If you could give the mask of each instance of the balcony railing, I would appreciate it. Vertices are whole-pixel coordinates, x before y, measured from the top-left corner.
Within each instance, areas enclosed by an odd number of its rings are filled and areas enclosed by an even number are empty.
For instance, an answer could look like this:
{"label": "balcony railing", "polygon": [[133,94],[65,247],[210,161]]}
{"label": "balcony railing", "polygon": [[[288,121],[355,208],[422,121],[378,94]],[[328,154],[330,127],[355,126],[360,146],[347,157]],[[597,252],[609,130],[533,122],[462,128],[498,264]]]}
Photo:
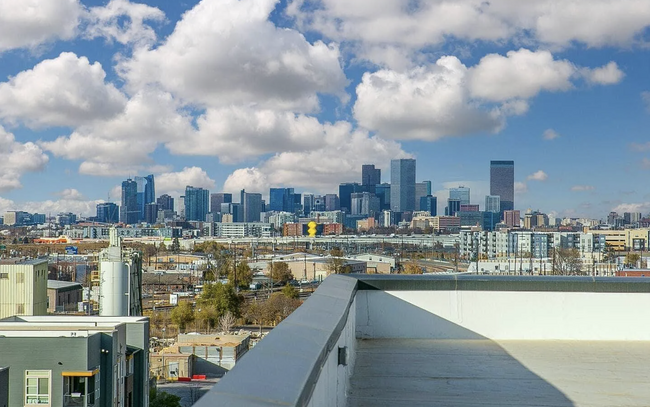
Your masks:
{"label": "balcony railing", "polygon": [[95,394],[96,393],[92,392],[87,394],[76,393],[64,394],[63,407],[94,407],[99,404],[96,401]]}

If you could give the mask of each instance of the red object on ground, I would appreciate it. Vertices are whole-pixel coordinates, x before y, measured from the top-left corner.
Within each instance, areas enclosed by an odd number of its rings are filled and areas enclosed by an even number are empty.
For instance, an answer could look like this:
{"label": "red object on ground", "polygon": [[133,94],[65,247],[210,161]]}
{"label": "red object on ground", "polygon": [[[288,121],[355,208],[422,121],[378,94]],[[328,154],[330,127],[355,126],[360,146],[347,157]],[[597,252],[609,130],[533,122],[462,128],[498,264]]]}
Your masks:
{"label": "red object on ground", "polygon": [[190,382],[192,379],[188,377],[178,377],[178,381],[181,382]]}
{"label": "red object on ground", "polygon": [[192,380],[206,380],[206,375],[193,375],[192,378]]}

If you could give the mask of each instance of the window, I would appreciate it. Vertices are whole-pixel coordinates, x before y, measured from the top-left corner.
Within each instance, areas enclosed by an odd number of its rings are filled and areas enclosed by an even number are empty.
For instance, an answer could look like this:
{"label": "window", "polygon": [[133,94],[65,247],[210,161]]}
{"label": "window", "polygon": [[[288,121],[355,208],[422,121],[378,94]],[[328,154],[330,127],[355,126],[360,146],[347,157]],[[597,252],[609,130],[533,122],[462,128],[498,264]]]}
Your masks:
{"label": "window", "polygon": [[50,385],[51,371],[47,370],[27,370],[25,373],[25,405],[50,405]]}
{"label": "window", "polygon": [[8,279],[9,277],[9,273],[0,273],[0,279]]}

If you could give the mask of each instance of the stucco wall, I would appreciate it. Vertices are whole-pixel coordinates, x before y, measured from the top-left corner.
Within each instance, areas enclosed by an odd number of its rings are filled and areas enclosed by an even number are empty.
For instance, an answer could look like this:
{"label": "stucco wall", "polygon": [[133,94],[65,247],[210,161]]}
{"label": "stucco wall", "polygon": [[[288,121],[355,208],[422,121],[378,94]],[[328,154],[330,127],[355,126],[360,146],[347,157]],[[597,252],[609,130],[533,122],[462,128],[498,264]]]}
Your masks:
{"label": "stucco wall", "polygon": [[361,338],[407,338],[476,339],[486,337],[492,339],[561,340],[650,340],[650,293],[547,292],[505,291],[391,291],[369,290],[357,292],[357,336]]}
{"label": "stucco wall", "polygon": [[[346,406],[346,397],[349,387],[350,377],[353,371],[356,357],[356,316],[354,311],[356,306],[354,301],[350,308],[347,322],[336,345],[330,353],[322,369],[315,388],[310,400],[308,407],[319,407],[342,406]],[[338,365],[338,347],[347,347],[347,365]]]}

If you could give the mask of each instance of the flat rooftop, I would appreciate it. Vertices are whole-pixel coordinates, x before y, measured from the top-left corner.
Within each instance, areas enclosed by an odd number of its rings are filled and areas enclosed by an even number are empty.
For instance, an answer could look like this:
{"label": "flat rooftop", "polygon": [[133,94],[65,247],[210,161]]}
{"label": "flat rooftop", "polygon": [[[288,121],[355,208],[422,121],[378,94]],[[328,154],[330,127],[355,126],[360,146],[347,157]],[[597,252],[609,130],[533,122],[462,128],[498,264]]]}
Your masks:
{"label": "flat rooftop", "polygon": [[35,258],[27,259],[18,257],[16,258],[6,258],[0,260],[0,265],[37,265],[48,261],[47,258]]}
{"label": "flat rooftop", "polygon": [[356,364],[352,375],[348,401],[348,407],[377,406],[447,406],[451,407],[472,406],[586,406],[594,407],[633,406],[647,406],[650,398],[650,341],[560,341],[512,340],[498,341],[488,340],[382,339],[357,340]]}

